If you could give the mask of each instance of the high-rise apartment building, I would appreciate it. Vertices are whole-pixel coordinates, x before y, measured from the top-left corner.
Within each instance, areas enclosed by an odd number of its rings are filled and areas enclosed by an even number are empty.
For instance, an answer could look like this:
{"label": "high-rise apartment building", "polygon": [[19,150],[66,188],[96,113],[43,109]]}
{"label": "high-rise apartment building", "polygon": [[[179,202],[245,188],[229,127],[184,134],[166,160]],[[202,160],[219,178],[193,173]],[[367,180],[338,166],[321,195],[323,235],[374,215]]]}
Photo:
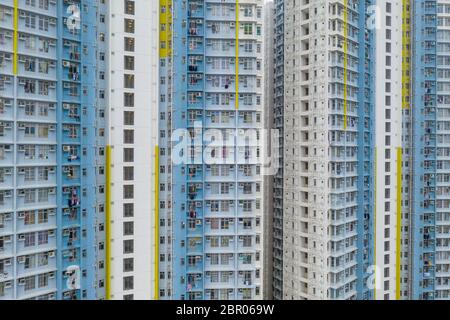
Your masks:
{"label": "high-rise apartment building", "polygon": [[106,67],[102,62],[102,20],[106,7],[103,1],[3,0],[0,5],[0,299],[95,299],[104,297],[104,232],[103,215],[105,186],[104,145],[105,83],[99,75],[105,74]]}
{"label": "high-rise apartment building", "polygon": [[158,108],[159,94],[158,57],[159,47],[158,36],[159,6],[158,1],[130,0],[109,0],[107,16],[107,44],[106,48],[108,72],[107,115],[108,122],[106,154],[107,179],[106,198],[107,259],[106,264],[106,298],[117,300],[147,300],[154,299],[155,279],[159,276],[157,272],[158,250],[156,244],[159,240],[155,235],[159,222],[157,218],[158,166],[156,157],[158,141]]}
{"label": "high-rise apartment building", "polygon": [[261,299],[263,295],[263,179],[261,173],[261,129],[263,125],[264,90],[263,0],[196,0],[176,1],[160,0],[160,74],[159,191],[159,299]]}
{"label": "high-rise apartment building", "polygon": [[274,127],[282,130],[282,136],[280,160],[282,169],[274,178],[273,193],[274,258],[273,267],[273,294],[276,299],[369,299],[372,294],[367,285],[369,270],[374,253],[372,244],[373,202],[373,136],[373,57],[371,34],[365,29],[370,1],[307,1],[288,0],[275,2],[275,54]]}
{"label": "high-rise apartment building", "polygon": [[405,299],[449,299],[449,278],[448,223],[449,219],[448,102],[448,15],[450,5],[449,1],[388,1],[321,1],[281,0],[275,2],[275,56],[273,68],[275,73],[273,107],[274,127],[283,129],[282,156],[282,171],[274,178],[273,195],[273,297],[279,299],[373,299],[382,300]]}

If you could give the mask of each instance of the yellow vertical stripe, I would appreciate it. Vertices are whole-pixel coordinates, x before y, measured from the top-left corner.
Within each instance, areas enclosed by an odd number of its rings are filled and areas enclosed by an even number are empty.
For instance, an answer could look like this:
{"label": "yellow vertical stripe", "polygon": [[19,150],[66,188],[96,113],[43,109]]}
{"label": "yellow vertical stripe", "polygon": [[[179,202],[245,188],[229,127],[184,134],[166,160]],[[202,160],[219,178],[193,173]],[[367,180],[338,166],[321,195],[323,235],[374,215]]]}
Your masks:
{"label": "yellow vertical stripe", "polygon": [[160,58],[166,58],[171,56],[172,50],[172,46],[171,42],[172,36],[172,14],[171,10],[172,6],[172,0],[160,0],[159,17],[159,21],[160,25],[159,28],[160,42],[160,46],[159,50]]}
{"label": "yellow vertical stripe", "polygon": [[14,0],[14,19],[13,17],[14,23],[13,21],[14,25],[13,46],[13,71],[14,75],[18,75],[18,29],[19,15],[18,11],[19,4],[19,0]]}
{"label": "yellow vertical stripe", "polygon": [[344,109],[344,130],[348,129],[347,128],[347,107],[348,109],[347,102],[347,91],[348,87],[347,83],[348,79],[347,73],[348,61],[348,42],[347,44],[348,38],[347,40],[348,34],[348,8],[347,1],[349,0],[344,0],[343,18],[344,20],[343,26],[344,38],[343,48],[344,54],[343,62],[344,76],[344,103],[343,107]]}
{"label": "yellow vertical stripe", "polygon": [[[378,152],[377,147],[375,147],[375,154],[374,175],[374,224],[373,228],[374,246],[374,251],[373,266],[376,267],[376,243],[377,217],[377,168],[378,164],[377,160]],[[376,298],[376,293],[377,285],[376,287],[377,282],[376,275],[377,270],[375,268],[374,270],[375,274],[374,275],[374,301]]]}
{"label": "yellow vertical stripe", "polygon": [[410,86],[411,82],[410,75],[410,68],[411,46],[411,25],[410,21],[411,13],[411,9],[410,0],[403,0],[403,6],[402,15],[403,13],[402,22],[402,108],[405,109],[410,108]]}
{"label": "yellow vertical stripe", "polygon": [[397,148],[397,228],[396,251],[396,299],[400,301],[401,291],[401,284],[400,280],[401,276],[401,272],[400,268],[401,262],[401,238],[402,232],[401,234],[402,222],[402,155],[402,148]]}
{"label": "yellow vertical stripe", "polygon": [[239,31],[240,27],[239,18],[240,11],[239,0],[236,0],[236,4],[235,9],[236,13],[235,30],[235,105],[236,111],[239,107]]}
{"label": "yellow vertical stripe", "polygon": [[155,214],[154,220],[155,226],[155,231],[154,238],[155,244],[154,263],[154,267],[155,271],[154,275],[155,279],[154,298],[154,300],[159,300],[159,148],[157,145],[155,148],[155,158],[154,156],[155,165],[154,163],[155,177],[154,185],[155,191],[155,204],[154,202]]}
{"label": "yellow vertical stripe", "polygon": [[105,260],[105,279],[105,298],[110,301],[111,297],[111,170],[111,146],[107,144],[106,149],[106,166],[105,170],[106,178],[106,193],[105,224]]}

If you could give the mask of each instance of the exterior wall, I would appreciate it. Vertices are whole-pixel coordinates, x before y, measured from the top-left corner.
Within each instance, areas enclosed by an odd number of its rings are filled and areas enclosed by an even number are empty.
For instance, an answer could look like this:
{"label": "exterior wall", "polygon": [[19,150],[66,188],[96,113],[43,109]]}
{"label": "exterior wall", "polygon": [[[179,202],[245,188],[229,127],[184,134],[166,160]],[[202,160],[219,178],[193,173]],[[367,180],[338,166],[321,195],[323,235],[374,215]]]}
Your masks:
{"label": "exterior wall", "polygon": [[[379,300],[386,300],[395,299],[397,282],[397,266],[400,262],[397,258],[397,254],[400,249],[397,245],[397,228],[401,228],[399,221],[401,221],[401,178],[403,147],[402,142],[403,98],[401,94],[403,77],[402,68],[394,67],[402,65],[402,29],[395,27],[402,24],[402,3],[398,2],[381,0],[376,3],[377,7],[384,12],[380,25],[376,30],[376,53],[375,124],[376,132],[375,139],[377,171],[376,180],[375,247],[375,253],[376,280],[378,287],[375,293],[375,298]],[[400,180],[396,178],[400,175]]]}
{"label": "exterior wall", "polygon": [[[275,34],[284,33],[284,45],[282,50],[277,49],[277,63],[284,59],[284,69],[275,66],[275,109],[276,125],[283,129],[283,176],[274,178],[274,208],[282,203],[282,220],[278,219],[275,211],[274,227],[279,229],[282,221],[282,251],[274,242],[274,294],[276,298],[289,299],[369,299],[371,295],[366,285],[373,254],[370,243],[373,239],[373,205],[371,185],[373,176],[372,109],[370,74],[364,74],[372,68],[370,38],[366,37],[365,17],[370,2],[344,4],[332,1],[297,2],[285,1],[276,4],[284,30],[276,25]],[[283,274],[280,274],[277,253],[282,253]],[[277,99],[277,90],[283,88],[284,98]],[[278,72],[282,72],[284,84],[280,84],[277,79]],[[275,239],[281,234],[275,231]],[[279,177],[284,185],[278,182]]]}
{"label": "exterior wall", "polygon": [[[109,247],[110,253],[108,278],[109,280],[109,299],[127,299],[148,300],[154,298],[155,282],[155,236],[157,220],[155,202],[156,193],[155,184],[157,177],[155,163],[157,148],[158,122],[158,36],[158,5],[156,1],[130,1],[134,4],[134,8],[125,6],[125,1],[109,1],[109,48],[108,60],[109,76],[108,143],[110,150],[110,200],[109,204],[110,216],[107,222],[110,229]],[[134,39],[134,49],[126,46],[126,39]],[[134,31],[126,28],[134,20]]]}
{"label": "exterior wall", "polygon": [[[260,174],[259,139],[247,147],[234,145],[234,135],[242,137],[246,129],[261,129],[263,121],[264,90],[263,67],[264,60],[263,33],[263,10],[262,1],[209,1],[189,0],[185,5],[180,1],[173,2],[171,48],[169,41],[162,39],[170,50],[167,57],[161,57],[167,73],[165,77],[167,85],[161,88],[161,112],[165,113],[162,127],[177,130],[172,137],[160,142],[160,146],[170,157],[161,158],[162,170],[166,172],[164,187],[172,186],[171,190],[163,195],[167,201],[160,203],[161,224],[169,227],[170,233],[161,233],[160,243],[170,244],[160,247],[160,275],[167,280],[160,283],[160,299],[262,299],[263,257],[263,180]],[[224,147],[211,148],[211,138],[205,131],[209,129],[216,129],[215,134],[232,134]],[[181,148],[179,140],[190,143],[197,142],[197,148]],[[204,151],[212,161],[201,160]],[[170,3],[162,1],[160,5],[168,7]],[[167,130],[165,136],[170,137]]]}
{"label": "exterior wall", "polygon": [[[95,55],[97,16],[105,8],[92,1],[73,1],[71,8],[67,2],[27,2],[23,0],[6,0],[0,6],[0,36],[1,40],[0,67],[0,108],[2,123],[0,166],[1,173],[0,192],[0,268],[0,299],[94,299],[103,297],[103,277],[100,271],[103,259],[102,240],[103,224],[101,214],[96,211],[103,206],[103,192],[102,157],[98,152],[104,144],[102,137],[102,119],[95,121],[96,115],[103,103],[97,99],[103,83],[96,78],[102,67]],[[67,22],[75,22],[74,28],[69,28]]]}

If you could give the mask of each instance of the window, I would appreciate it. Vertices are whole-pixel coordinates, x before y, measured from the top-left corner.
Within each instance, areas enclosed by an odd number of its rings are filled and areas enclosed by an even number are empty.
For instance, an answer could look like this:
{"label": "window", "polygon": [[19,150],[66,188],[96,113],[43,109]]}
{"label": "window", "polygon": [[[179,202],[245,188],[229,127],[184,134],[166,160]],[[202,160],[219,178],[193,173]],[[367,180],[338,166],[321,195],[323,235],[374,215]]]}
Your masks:
{"label": "window", "polygon": [[134,93],[124,93],[124,107],[134,107]]}
{"label": "window", "polygon": [[39,275],[38,276],[38,287],[40,288],[48,286],[48,284],[49,274],[41,274]]}
{"label": "window", "polygon": [[133,199],[134,197],[134,186],[132,185],[127,185],[123,186],[123,195],[124,199]]}
{"label": "window", "polygon": [[124,111],[124,125],[134,125],[134,112],[130,111]]}
{"label": "window", "polygon": [[28,233],[24,234],[24,241],[25,239],[24,246],[27,247],[34,246],[35,244],[35,234],[33,233]]}
{"label": "window", "polygon": [[123,271],[126,272],[130,272],[134,271],[134,259],[132,258],[125,258],[123,261]]}
{"label": "window", "polygon": [[124,143],[127,144],[133,144],[134,142],[134,130],[124,130]]}
{"label": "window", "polygon": [[25,291],[27,291],[35,289],[36,284],[35,283],[35,276],[25,277]]}
{"label": "window", "polygon": [[133,290],[134,286],[134,278],[133,276],[123,277],[123,284],[124,290]]}
{"label": "window", "polygon": [[132,148],[124,148],[124,162],[133,162],[134,160],[134,149]]}
{"label": "window", "polygon": [[134,180],[134,167],[124,167],[123,170],[124,176],[124,180],[127,181]]}
{"label": "window", "polygon": [[134,223],[132,222],[124,222],[123,225],[123,232],[124,236],[130,236],[134,234]]}
{"label": "window", "polygon": [[125,10],[125,14],[134,15],[135,13],[135,5],[134,1],[129,0],[125,0],[124,6]]}
{"label": "window", "polygon": [[132,254],[134,251],[134,241],[132,240],[124,240],[123,243],[123,253],[126,254]]}
{"label": "window", "polygon": [[124,19],[124,31],[127,33],[134,33],[135,27],[135,23],[133,19]]}
{"label": "window", "polygon": [[135,65],[134,61],[135,61],[133,56],[124,56],[124,66],[125,70],[134,70],[134,65]]}
{"label": "window", "polygon": [[126,37],[124,39],[124,45],[125,51],[134,52],[135,44],[134,38]]}
{"label": "window", "polygon": [[35,212],[33,211],[28,211],[23,214],[25,214],[24,223],[26,225],[31,225],[35,224]]}
{"label": "window", "polygon": [[134,82],[135,76],[131,74],[125,74],[124,77],[124,88],[133,89],[134,87]]}
{"label": "window", "polygon": [[134,204],[131,203],[127,203],[123,205],[123,213],[124,217],[129,218],[134,216]]}

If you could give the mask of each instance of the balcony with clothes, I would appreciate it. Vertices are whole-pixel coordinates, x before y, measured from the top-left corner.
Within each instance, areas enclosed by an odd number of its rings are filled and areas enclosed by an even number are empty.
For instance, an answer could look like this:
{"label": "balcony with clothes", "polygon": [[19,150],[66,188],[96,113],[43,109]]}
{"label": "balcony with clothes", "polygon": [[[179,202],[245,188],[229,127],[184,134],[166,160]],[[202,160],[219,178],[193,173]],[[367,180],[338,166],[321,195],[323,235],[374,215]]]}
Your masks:
{"label": "balcony with clothes", "polygon": [[62,188],[63,198],[63,204],[64,208],[79,208],[80,204],[80,194],[79,187],[71,186],[73,187],[64,187]]}
{"label": "balcony with clothes", "polygon": [[188,200],[193,201],[202,200],[203,196],[203,187],[202,183],[188,183],[187,186],[187,194]]}
{"label": "balcony with clothes", "polygon": [[63,164],[80,165],[80,158],[81,160],[80,153],[80,147],[76,145],[64,145],[62,146],[63,152]]}
{"label": "balcony with clothes", "polygon": [[188,165],[187,168],[187,177],[188,182],[197,182],[202,181],[203,176],[202,171],[203,171],[203,167],[200,165]]}
{"label": "balcony with clothes", "polygon": [[188,73],[187,78],[188,76],[188,91],[202,91],[204,87],[204,75],[201,73]]}
{"label": "balcony with clothes", "polygon": [[80,69],[81,67],[79,63],[76,63],[65,60],[62,61],[63,78],[67,81],[75,82],[78,83],[81,81],[80,76]]}
{"label": "balcony with clothes", "polygon": [[62,239],[63,247],[66,249],[80,246],[81,241],[80,238],[80,231],[79,227],[70,227],[62,230]]}
{"label": "balcony with clothes", "polygon": [[189,218],[187,221],[187,236],[190,237],[201,237],[203,234],[203,223],[202,219],[193,219]]}
{"label": "balcony with clothes", "polygon": [[189,109],[189,111],[196,112],[196,114],[192,114],[192,117],[189,117],[188,120],[189,125],[191,125],[196,121],[201,121],[202,112],[201,108],[202,110],[204,106],[204,93],[201,91],[198,91],[194,92],[188,92],[187,95],[188,101],[187,105],[187,109]]}
{"label": "balcony with clothes", "polygon": [[189,273],[193,273],[202,272],[203,270],[203,256],[199,254],[197,255],[193,254],[195,255],[187,255],[187,259],[186,272]]}
{"label": "balcony with clothes", "polygon": [[80,125],[78,124],[63,124],[63,140],[62,140],[64,144],[79,144],[81,135],[80,130]]}
{"label": "balcony with clothes", "polygon": [[56,256],[56,251],[45,251],[34,254],[18,256],[16,265],[18,277],[23,277],[31,273],[35,274],[38,273],[50,272],[55,271],[57,267]]}
{"label": "balcony with clothes", "polygon": [[17,91],[19,99],[28,99],[46,101],[52,101],[52,102],[56,100],[56,82],[49,80],[39,80],[28,78],[19,78],[18,83],[18,89]]}
{"label": "balcony with clothes", "polygon": [[188,73],[203,73],[204,71],[204,63],[203,56],[201,55],[189,55],[188,58]]}
{"label": "balcony with clothes", "polygon": [[203,251],[203,240],[201,236],[196,236],[198,237],[187,237],[187,254],[192,255],[201,254]]}
{"label": "balcony with clothes", "polygon": [[75,265],[79,265],[80,263],[80,249],[78,248],[69,248],[62,251],[62,270],[66,270],[69,267]]}
{"label": "balcony with clothes", "polygon": [[188,36],[201,36],[201,38],[204,34],[204,28],[203,19],[199,18],[191,18],[189,19],[188,20],[188,25],[187,30]]}
{"label": "balcony with clothes", "polygon": [[67,60],[70,62],[77,62],[81,61],[81,53],[80,48],[81,46],[79,42],[76,42],[68,40],[64,40],[63,45],[63,59]]}
{"label": "balcony with clothes", "polygon": [[79,227],[80,225],[80,209],[78,208],[74,207],[72,208],[63,208],[62,211],[62,226],[65,227]]}
{"label": "balcony with clothes", "polygon": [[21,233],[29,232],[33,231],[40,230],[56,229],[57,222],[56,215],[56,211],[55,207],[50,209],[43,209],[35,210],[33,209],[25,211],[21,211],[17,213],[16,226],[16,232]]}
{"label": "balcony with clothes", "polygon": [[63,185],[69,185],[80,184],[81,180],[81,171],[79,166],[71,165],[69,166],[63,166],[62,169],[62,181]]}
{"label": "balcony with clothes", "polygon": [[197,0],[189,0],[188,5],[188,18],[203,18],[204,16],[204,8],[203,1]]}
{"label": "balcony with clothes", "polygon": [[190,55],[203,55],[204,53],[204,41],[203,37],[190,36],[188,39],[188,52],[186,52]]}
{"label": "balcony with clothes", "polygon": [[29,56],[19,55],[18,60],[18,73],[26,77],[30,77],[39,78],[43,80],[56,81],[56,62],[53,60],[33,57]]}
{"label": "balcony with clothes", "polygon": [[[73,81],[75,80],[71,80],[69,81],[63,81],[63,94],[62,99],[66,102],[71,103],[75,103],[79,102],[81,95],[81,86],[79,80]],[[69,76],[69,72],[68,70],[67,76]]]}
{"label": "balcony with clothes", "polygon": [[203,291],[203,280],[202,273],[187,273],[186,278],[186,288],[187,292],[199,291]]}
{"label": "balcony with clothes", "polygon": [[187,210],[186,215],[188,219],[201,219],[203,216],[203,206],[202,201],[188,201]]}

